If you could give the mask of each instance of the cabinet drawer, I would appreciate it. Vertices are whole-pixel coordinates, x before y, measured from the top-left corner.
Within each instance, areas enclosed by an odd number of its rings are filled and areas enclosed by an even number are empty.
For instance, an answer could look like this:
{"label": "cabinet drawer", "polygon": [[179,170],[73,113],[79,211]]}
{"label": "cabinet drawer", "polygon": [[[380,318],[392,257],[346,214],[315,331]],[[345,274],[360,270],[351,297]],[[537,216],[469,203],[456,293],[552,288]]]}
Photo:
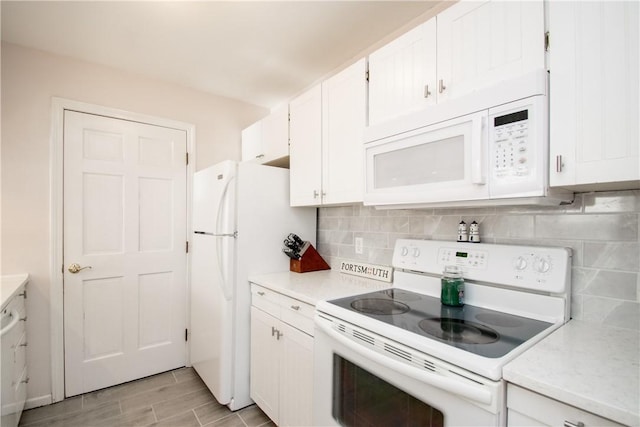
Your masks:
{"label": "cabinet drawer", "polygon": [[531,420],[535,420],[538,425],[552,426],[573,425],[581,425],[585,427],[596,426],[622,426],[610,420],[553,399],[514,385],[509,384],[507,390],[508,426],[520,426],[531,425]]}
{"label": "cabinet drawer", "polygon": [[313,320],[315,309],[312,305],[307,304],[295,299],[282,295],[281,304],[281,320],[302,331],[312,336],[313,336],[314,324],[314,320]]}
{"label": "cabinet drawer", "polygon": [[254,284],[251,285],[252,300],[252,304],[256,307],[270,314],[279,319],[281,310],[280,309],[282,295],[278,293]]}

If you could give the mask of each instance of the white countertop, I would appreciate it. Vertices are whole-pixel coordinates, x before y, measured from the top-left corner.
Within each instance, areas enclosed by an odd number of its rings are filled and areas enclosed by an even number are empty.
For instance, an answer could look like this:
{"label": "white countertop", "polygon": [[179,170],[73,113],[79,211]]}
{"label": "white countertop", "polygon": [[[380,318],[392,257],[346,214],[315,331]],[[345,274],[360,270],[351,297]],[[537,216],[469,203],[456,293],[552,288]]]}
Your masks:
{"label": "white countertop", "polygon": [[503,368],[503,376],[505,380],[530,390],[603,417],[626,425],[639,426],[640,420],[640,332],[609,327],[576,320],[571,320]]}
{"label": "white countertop", "polygon": [[324,270],[315,272],[297,273],[288,271],[284,272],[249,276],[250,282],[289,296],[315,306],[318,301],[343,297],[392,287],[391,283],[346,274],[331,270]]}
{"label": "white countertop", "polygon": [[0,293],[1,305],[4,309],[5,304],[14,296],[16,292],[23,284],[27,282],[29,278],[29,274],[18,274],[14,275],[7,275],[1,276],[1,288]]}

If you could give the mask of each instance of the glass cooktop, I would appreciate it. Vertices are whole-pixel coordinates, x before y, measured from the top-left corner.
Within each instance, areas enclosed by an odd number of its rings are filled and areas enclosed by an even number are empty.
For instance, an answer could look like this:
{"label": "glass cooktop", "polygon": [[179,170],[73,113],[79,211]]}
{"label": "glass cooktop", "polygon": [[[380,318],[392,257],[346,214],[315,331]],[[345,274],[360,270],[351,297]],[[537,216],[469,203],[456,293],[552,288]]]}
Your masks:
{"label": "glass cooktop", "polygon": [[498,358],[504,356],[519,345],[551,326],[552,323],[545,322],[470,305],[459,307],[452,307],[441,304],[440,299],[402,289],[389,289],[332,300],[328,302],[348,310],[431,339],[489,358]]}

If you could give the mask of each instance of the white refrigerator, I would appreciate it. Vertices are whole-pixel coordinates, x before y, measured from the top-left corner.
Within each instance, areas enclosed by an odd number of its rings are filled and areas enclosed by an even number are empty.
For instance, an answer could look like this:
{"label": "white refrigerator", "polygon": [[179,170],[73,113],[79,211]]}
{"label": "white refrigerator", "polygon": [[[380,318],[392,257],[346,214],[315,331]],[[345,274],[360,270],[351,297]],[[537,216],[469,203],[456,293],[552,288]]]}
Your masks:
{"label": "white refrigerator", "polygon": [[289,203],[289,170],[254,164],[226,161],[195,173],[193,187],[193,232],[190,248],[191,258],[190,357],[192,365],[218,401],[235,411],[253,403],[250,397],[250,313],[251,295],[248,275],[289,270],[289,258],[282,252],[283,242],[290,232],[314,243],[316,238],[316,208],[290,208]]}

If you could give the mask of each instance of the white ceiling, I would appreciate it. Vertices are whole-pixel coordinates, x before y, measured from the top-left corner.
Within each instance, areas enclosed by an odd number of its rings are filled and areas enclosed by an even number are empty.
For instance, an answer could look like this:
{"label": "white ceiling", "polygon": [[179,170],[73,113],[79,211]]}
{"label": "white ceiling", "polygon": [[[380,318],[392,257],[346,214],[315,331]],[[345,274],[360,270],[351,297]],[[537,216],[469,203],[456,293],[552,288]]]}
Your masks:
{"label": "white ceiling", "polygon": [[165,80],[203,91],[267,107],[277,106],[344,64],[394,31],[410,22],[441,1],[406,1],[198,1],[3,1],[1,5],[2,40]]}

